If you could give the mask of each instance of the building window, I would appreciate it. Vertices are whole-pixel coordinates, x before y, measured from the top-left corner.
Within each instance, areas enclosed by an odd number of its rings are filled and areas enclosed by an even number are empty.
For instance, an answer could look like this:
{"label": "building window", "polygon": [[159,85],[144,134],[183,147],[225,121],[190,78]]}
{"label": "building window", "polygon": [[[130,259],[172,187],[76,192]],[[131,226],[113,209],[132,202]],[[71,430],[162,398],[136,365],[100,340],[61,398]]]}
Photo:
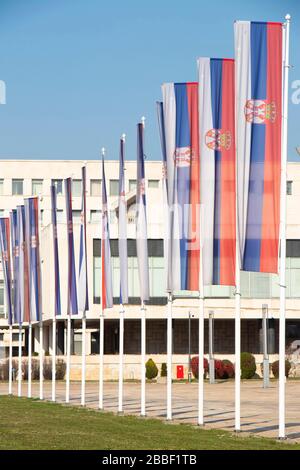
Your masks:
{"label": "building window", "polygon": [[[19,333],[12,333],[12,341],[14,342],[18,342],[19,338]],[[23,332],[21,336],[22,338],[22,342],[23,340]]]}
{"label": "building window", "polygon": [[101,180],[99,179],[91,179],[90,182],[90,192],[91,196],[101,196]]}
{"label": "building window", "polygon": [[91,210],[90,213],[90,222],[93,223],[100,223],[101,221],[101,210]]}
{"label": "building window", "polygon": [[287,185],[286,192],[287,195],[292,195],[292,183],[294,182],[290,181],[287,181]]}
{"label": "building window", "polygon": [[53,179],[52,182],[52,186],[53,184],[56,188],[56,191],[57,195],[62,195],[63,193],[63,180],[61,179]]}
{"label": "building window", "polygon": [[81,219],[81,210],[73,210],[72,212],[73,222],[76,223],[80,223]]}
{"label": "building window", "polygon": [[149,180],[148,181],[148,187],[151,188],[158,188],[159,186],[159,180],[151,179]]}
{"label": "building window", "polygon": [[3,195],[4,184],[4,180],[2,179],[0,179],[0,195]]}
{"label": "building window", "polygon": [[81,196],[81,180],[74,179],[73,181],[72,179],[72,195],[73,197],[77,197]]}
{"label": "building window", "polygon": [[23,179],[13,179],[12,182],[12,194],[15,195],[23,195]]}
{"label": "building window", "polygon": [[117,196],[119,191],[119,181],[117,180],[110,180],[110,195],[113,196]]}
{"label": "building window", "polygon": [[128,207],[127,214],[127,220],[128,224],[134,224],[136,219],[136,204],[132,204]]}
{"label": "building window", "polygon": [[82,349],[82,333],[80,332],[74,332],[74,354],[77,355],[81,355]]}
{"label": "building window", "polygon": [[0,342],[3,342],[4,340],[4,333],[0,333]]}
{"label": "building window", "polygon": [[43,180],[41,179],[33,179],[32,182],[32,195],[41,195],[43,191]]}
{"label": "building window", "polygon": [[135,191],[136,189],[136,180],[130,179],[129,182],[129,191]]}

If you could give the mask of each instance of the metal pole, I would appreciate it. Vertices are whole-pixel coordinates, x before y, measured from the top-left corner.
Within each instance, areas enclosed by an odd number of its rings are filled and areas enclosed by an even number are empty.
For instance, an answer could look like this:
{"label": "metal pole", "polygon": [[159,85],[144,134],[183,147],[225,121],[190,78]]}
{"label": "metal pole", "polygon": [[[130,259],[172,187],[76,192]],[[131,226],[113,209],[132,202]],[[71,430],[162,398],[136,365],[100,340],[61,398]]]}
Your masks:
{"label": "metal pole", "polygon": [[22,329],[21,325],[19,325],[19,329],[18,348],[18,397],[21,397],[22,393]]}
{"label": "metal pole", "polygon": [[241,314],[240,310],[241,304],[240,279],[240,270],[239,251],[238,236],[236,242],[236,281],[235,304],[235,431],[240,432],[241,425],[240,422],[240,404],[241,370],[241,364],[240,360],[241,352]]}
{"label": "metal pole", "polygon": [[210,310],[209,315],[209,378],[210,384],[216,383],[215,382],[215,373],[214,352],[213,344],[214,340],[214,312]]}
{"label": "metal pole", "polygon": [[67,349],[67,354],[66,375],[66,393],[65,402],[69,404],[70,396],[70,375],[71,347],[71,319],[70,315],[68,315],[67,322],[67,339],[66,343]]}
{"label": "metal pole", "polygon": [[124,307],[121,303],[120,305],[120,309],[119,330],[119,367],[118,400],[118,412],[121,413],[123,412],[123,377],[124,355],[124,316],[125,310],[124,312]]}
{"label": "metal pole", "polygon": [[279,438],[284,440],[285,436],[285,320],[286,298],[286,277],[285,273],[286,265],[286,184],[287,162],[287,131],[288,109],[288,93],[289,59],[289,40],[290,22],[291,18],[288,13],[285,18],[286,22],[284,28],[284,40],[283,45],[284,49],[283,68],[284,73],[283,80],[283,104],[282,127],[281,184],[280,224],[280,308],[279,331]]}
{"label": "metal pole", "polygon": [[10,396],[12,393],[12,334],[13,328],[12,330],[12,325],[9,325],[9,379],[8,392]]}
{"label": "metal pole", "polygon": [[82,321],[82,362],[81,389],[81,406],[85,406],[85,397],[86,391],[85,393],[86,373],[86,316],[85,312],[83,312]]}
{"label": "metal pole", "polygon": [[188,381],[191,382],[191,313],[189,310],[188,315]]}
{"label": "metal pole", "polygon": [[99,409],[103,410],[103,393],[104,371],[104,313],[103,310],[100,316],[100,322],[99,343]]}
{"label": "metal pole", "polygon": [[39,340],[40,344],[39,353],[39,363],[40,367],[39,376],[40,374],[39,381],[39,397],[41,401],[43,398],[43,323],[41,320],[39,323]]}
{"label": "metal pole", "polygon": [[145,394],[146,390],[146,376],[145,372],[146,352],[146,320],[145,307],[143,301],[141,304],[141,373],[141,416],[145,416],[146,414]]}
{"label": "metal pole", "polygon": [[171,292],[168,292],[167,320],[167,420],[172,420],[172,348],[172,309],[173,301]]}
{"label": "metal pole", "polygon": [[51,398],[54,403],[56,399],[56,319],[55,314],[52,321],[52,391]]}
{"label": "metal pole", "polygon": [[32,382],[32,325],[33,324],[29,323],[28,330],[28,398],[31,398],[32,392],[32,386],[31,388]]}
{"label": "metal pole", "polygon": [[267,388],[269,385],[269,367],[268,346],[268,313],[268,305],[263,303],[262,308],[262,321],[263,343],[263,388]]}
{"label": "metal pole", "polygon": [[198,347],[199,351],[198,357],[199,361],[198,364],[198,425],[203,427],[204,423],[204,358],[204,288],[203,265],[203,231],[202,227],[204,222],[203,219],[202,209],[200,205],[200,251],[199,274],[199,326],[198,341],[199,343]]}

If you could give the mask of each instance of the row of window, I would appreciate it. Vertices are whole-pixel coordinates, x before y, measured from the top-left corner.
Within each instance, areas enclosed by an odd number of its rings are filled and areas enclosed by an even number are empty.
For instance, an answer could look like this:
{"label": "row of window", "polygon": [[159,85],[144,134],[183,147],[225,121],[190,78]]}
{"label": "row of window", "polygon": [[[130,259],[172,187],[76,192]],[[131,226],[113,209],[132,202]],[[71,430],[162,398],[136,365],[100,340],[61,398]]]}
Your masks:
{"label": "row of window", "polygon": [[[43,179],[32,179],[31,184],[31,195],[43,195]],[[101,196],[101,179],[90,179],[90,196]],[[12,179],[12,195],[23,195],[24,193],[23,185],[24,181],[23,179]],[[115,179],[111,179],[109,182],[109,194],[112,196],[117,196],[119,191],[119,180]],[[76,197],[81,195],[81,179],[72,179],[72,195]],[[59,195],[63,194],[63,179],[56,179],[52,180],[52,184],[55,184],[58,196]],[[153,179],[148,179],[148,188],[159,188],[159,180]],[[136,180],[130,179],[128,188],[131,192],[136,189]],[[3,189],[4,181],[2,178],[0,181],[0,195],[3,195]]]}

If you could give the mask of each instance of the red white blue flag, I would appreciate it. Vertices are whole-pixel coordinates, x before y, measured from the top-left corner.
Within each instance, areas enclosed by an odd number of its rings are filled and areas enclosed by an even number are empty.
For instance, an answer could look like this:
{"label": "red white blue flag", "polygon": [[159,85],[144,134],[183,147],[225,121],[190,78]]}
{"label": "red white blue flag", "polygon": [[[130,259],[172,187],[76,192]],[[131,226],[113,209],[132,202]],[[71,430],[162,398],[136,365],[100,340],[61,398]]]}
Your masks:
{"label": "red white blue flag", "polygon": [[119,202],[118,206],[119,214],[118,222],[119,232],[119,238],[118,243],[119,249],[120,271],[120,304],[128,304],[128,266],[127,243],[127,206],[125,196],[125,186],[124,167],[124,163],[125,143],[124,138],[121,138],[120,143],[120,150],[119,173]]}
{"label": "red white blue flag", "polygon": [[68,177],[65,181],[65,189],[66,207],[67,229],[68,255],[68,275],[67,298],[67,315],[77,315],[78,313],[77,293],[76,280],[76,272],[75,265],[74,246],[73,227],[72,204],[72,179]]}
{"label": "red white blue flag", "polygon": [[12,253],[12,261],[13,283],[13,323],[20,323],[20,298],[19,275],[19,254],[20,250],[19,243],[19,237],[17,219],[17,211],[15,208],[10,214],[11,241]]}
{"label": "red white blue flag", "polygon": [[9,218],[0,218],[0,244],[2,265],[3,269],[4,281],[5,293],[6,303],[8,322],[9,326],[13,324],[12,294],[12,288],[11,267],[10,244],[10,222]]}
{"label": "red white blue flag", "polygon": [[81,212],[80,235],[80,242],[79,263],[78,300],[78,307],[81,312],[85,312],[89,310],[88,289],[88,283],[87,260],[87,251],[86,228],[86,169],[85,165],[82,169],[82,191]]}
{"label": "red white blue flag", "polygon": [[60,276],[59,259],[58,242],[57,219],[57,199],[56,186],[52,184],[50,188],[51,192],[51,216],[52,220],[53,242],[53,246],[54,268],[54,281],[55,285],[54,290],[54,302],[55,316],[61,315],[61,305],[60,282]]}
{"label": "red white blue flag", "polygon": [[106,183],[105,174],[104,157],[102,160],[102,235],[101,246],[102,268],[102,310],[113,307],[113,294],[112,275],[111,260],[110,239],[109,230],[108,211],[107,198]]}
{"label": "red white blue flag", "polygon": [[283,52],[282,48],[283,38],[283,23],[237,21],[235,25],[236,87],[237,171],[238,211],[238,223],[241,265],[242,270],[261,272],[278,272],[280,205],[281,138]]}
{"label": "red white blue flag", "polygon": [[200,125],[199,130],[200,152],[200,184],[201,188],[202,232],[203,281],[205,285],[235,285],[236,230],[235,150],[235,128],[234,59],[221,59],[199,58],[198,62],[199,84],[199,117]]}
{"label": "red white blue flag", "polygon": [[171,237],[171,258],[172,290],[182,290],[199,291],[200,244],[199,240],[200,228],[200,182],[199,149],[198,97],[198,83],[167,83],[162,86],[165,129],[168,188],[168,201],[173,210],[170,229]]}
{"label": "red white blue flag", "polygon": [[27,237],[26,236],[27,246],[29,287],[30,309],[30,322],[38,322],[42,320],[41,283],[41,268],[40,263],[39,240],[39,218],[38,197],[32,197],[25,200],[25,222]]}
{"label": "red white blue flag", "polygon": [[144,155],[144,128],[142,123],[137,124],[137,179],[136,202],[136,234],[137,256],[140,291],[140,297],[142,302],[149,300],[149,269],[148,258],[147,235],[146,197],[145,192],[145,178]]}
{"label": "red white blue flag", "polygon": [[29,289],[29,277],[28,254],[28,242],[26,236],[26,229],[25,210],[24,205],[20,205],[22,206],[17,206],[17,227],[19,242],[19,285],[20,307],[20,311],[19,324],[30,321]]}

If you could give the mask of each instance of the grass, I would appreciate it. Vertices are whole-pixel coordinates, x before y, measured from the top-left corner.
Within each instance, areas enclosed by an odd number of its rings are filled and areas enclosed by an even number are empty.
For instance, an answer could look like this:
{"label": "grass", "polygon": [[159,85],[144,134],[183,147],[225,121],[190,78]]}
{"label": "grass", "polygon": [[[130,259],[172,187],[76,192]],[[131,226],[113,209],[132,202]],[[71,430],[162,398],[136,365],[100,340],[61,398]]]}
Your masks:
{"label": "grass", "polygon": [[200,429],[190,425],[168,424],[156,419],[144,419],[132,416],[117,416],[111,413],[94,411],[84,408],[68,406],[31,399],[0,396],[0,450],[15,450],[56,450],[60,449],[71,450],[119,450],[137,450],[141,449],[152,450],[180,450],[227,449],[237,450],[241,449],[258,450],[300,449],[300,445],[294,444],[281,443],[271,439],[245,436],[237,436],[227,431],[218,430]]}

